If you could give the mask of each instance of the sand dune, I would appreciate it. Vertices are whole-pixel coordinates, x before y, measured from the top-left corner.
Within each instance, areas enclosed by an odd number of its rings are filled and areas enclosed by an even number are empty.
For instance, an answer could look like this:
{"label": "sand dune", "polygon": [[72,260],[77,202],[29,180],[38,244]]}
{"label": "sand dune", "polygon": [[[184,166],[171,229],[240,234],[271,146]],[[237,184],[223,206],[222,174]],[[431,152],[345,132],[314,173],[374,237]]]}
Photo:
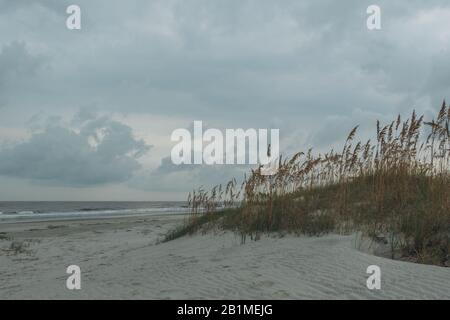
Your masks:
{"label": "sand dune", "polygon": [[[164,244],[155,244],[158,238],[180,221],[180,217],[151,217],[147,218],[120,219],[4,225],[0,227],[3,237],[13,237],[0,240],[0,299],[36,298],[89,299],[129,298],[140,299],[346,299],[450,299],[450,268],[422,265],[386,259],[362,252],[354,248],[353,242],[354,236],[331,235],[322,237],[263,237],[258,241],[249,241],[244,245],[240,245],[240,238],[231,233],[208,234],[182,238]],[[80,265],[82,273],[82,289],[77,291],[65,289],[66,267],[72,264]],[[366,268],[370,265],[377,265],[381,268],[382,290],[369,290],[366,286]],[[20,252],[14,253],[9,250],[12,242],[30,244]]]}

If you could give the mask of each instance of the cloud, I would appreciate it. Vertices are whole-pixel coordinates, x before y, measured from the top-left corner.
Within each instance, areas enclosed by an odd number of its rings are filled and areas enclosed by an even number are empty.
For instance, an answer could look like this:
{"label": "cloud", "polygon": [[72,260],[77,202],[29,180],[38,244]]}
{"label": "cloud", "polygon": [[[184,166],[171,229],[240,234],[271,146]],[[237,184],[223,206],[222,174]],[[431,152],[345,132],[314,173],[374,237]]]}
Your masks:
{"label": "cloud", "polygon": [[4,79],[8,76],[12,76],[27,75],[34,74],[36,70],[39,66],[41,61],[38,57],[33,57],[27,50],[24,42],[13,42],[3,46],[0,55],[0,74]]}
{"label": "cloud", "polygon": [[74,186],[78,187],[100,185],[123,182],[129,180],[135,172],[141,168],[138,158],[146,153],[151,148],[144,141],[134,138],[131,128],[106,116],[95,117],[83,122],[79,130],[64,126],[59,123],[47,124],[43,130],[34,133],[29,140],[4,149],[0,150],[0,175],[19,178],[29,179],[36,183],[61,186]]}
{"label": "cloud", "polygon": [[[152,152],[153,164],[165,157],[170,146],[170,132],[179,126],[178,122],[204,121],[216,128],[268,128],[274,119],[279,119],[280,138],[288,144],[289,153],[307,147],[328,149],[341,141],[355,124],[372,131],[376,119],[388,120],[400,113],[407,116],[413,108],[422,113],[438,108],[443,98],[449,100],[450,76],[450,61],[447,57],[450,50],[450,5],[448,0],[380,0],[376,3],[382,8],[382,30],[371,32],[366,29],[366,7],[374,2],[367,0],[336,1],[332,0],[286,0],[282,2],[267,0],[189,1],[181,0],[77,1],[82,11],[82,30],[70,31],[65,28],[66,6],[73,3],[64,0],[12,1],[0,0],[0,107],[0,129],[4,132],[20,131],[24,116],[41,112],[66,117],[82,106],[95,106],[102,113],[114,113],[118,119],[127,116],[170,120],[164,123],[166,128],[151,131],[141,127],[142,136],[157,144]],[[139,153],[127,159],[128,170],[110,170],[111,179],[106,178],[106,167],[89,175],[94,181],[132,181],[147,189],[191,188],[195,184],[206,184],[232,173],[232,168],[193,167],[173,168],[163,160],[160,168],[151,173],[133,166]],[[92,117],[87,111],[69,126],[49,126],[39,134],[58,129],[76,144],[83,146],[98,164],[100,155],[112,157],[122,155],[134,145],[129,137],[118,147],[114,142],[130,135],[122,128],[116,128],[107,120],[98,118],[89,125],[83,121]],[[105,125],[111,129],[99,150],[94,139],[96,127]],[[24,173],[10,168],[20,165],[11,160],[7,171],[16,171],[15,176],[47,175],[37,171]],[[34,166],[23,162],[22,167]]]}
{"label": "cloud", "polygon": [[9,43],[2,46],[0,54],[0,89],[3,94],[5,93],[4,86],[13,86],[22,85],[29,77],[33,77],[37,71],[43,64],[46,60],[41,56],[33,55],[28,51],[24,42],[16,41]]}
{"label": "cloud", "polygon": [[364,140],[373,139],[376,132],[376,123],[378,119],[383,124],[394,119],[381,113],[371,112],[359,109],[354,109],[350,115],[331,115],[326,117],[319,123],[315,129],[311,131],[307,139],[307,144],[315,149],[322,151],[329,151],[331,147],[342,147],[350,131],[356,126],[358,126],[357,139]]}
{"label": "cloud", "polygon": [[[50,70],[40,75],[25,97],[18,94],[10,106],[18,108],[74,108],[74,100],[82,104],[99,103],[105,111],[148,113],[166,115],[175,114],[180,117],[201,116],[203,120],[219,118],[225,121],[235,121],[234,113],[239,113],[242,126],[255,127],[274,113],[281,118],[293,118],[306,126],[305,116],[320,118],[331,113],[348,114],[357,108],[394,113],[411,101],[427,101],[424,96],[435,95],[435,91],[428,90],[426,79],[420,78],[428,73],[433,60],[444,49],[450,49],[448,32],[434,32],[440,26],[432,22],[434,18],[447,22],[449,16],[446,2],[435,0],[425,4],[418,1],[381,1],[383,30],[371,33],[365,28],[366,10],[371,1],[348,1],[344,3],[327,0],[301,2],[288,0],[281,3],[270,1],[182,1],[176,0],[144,2],[138,1],[102,6],[96,2],[80,0],[79,4],[83,13],[83,28],[78,32],[66,31],[63,21],[54,20],[54,10],[58,11],[60,17],[65,18],[64,7],[41,12],[21,1],[21,11],[12,13],[8,22],[11,26],[12,34],[2,34],[6,40],[13,35],[51,56]],[[29,24],[24,26],[17,23],[24,14]],[[32,29],[41,19],[47,21],[44,27]],[[445,70],[449,64],[443,60],[439,67]],[[417,46],[425,40],[427,49]],[[448,79],[444,78],[443,86],[448,85]]]}
{"label": "cloud", "polygon": [[162,158],[161,165],[155,170],[150,172],[142,171],[131,179],[128,184],[132,188],[149,191],[176,192],[189,192],[200,187],[207,189],[220,184],[225,184],[232,179],[236,178],[238,182],[243,180],[244,174],[249,172],[250,166],[242,165],[174,165],[169,157]]}
{"label": "cloud", "polygon": [[[63,23],[49,19],[54,25],[29,31],[36,21],[47,20],[53,12],[37,12],[33,5],[28,7],[21,1],[21,17],[29,11],[36,13],[27,18],[29,29],[17,24],[17,12],[10,19],[12,33],[52,56],[51,71],[42,75],[41,84],[29,92],[40,105],[72,107],[66,102],[77,99],[86,104],[99,100],[108,111],[149,112],[189,116],[193,114],[210,118],[219,117],[230,120],[232,112],[239,112],[246,121],[259,121],[275,108],[279,117],[295,117],[300,121],[303,113],[318,116],[337,110],[347,113],[354,108],[386,109],[399,108],[400,103],[429,93],[422,90],[423,82],[418,79],[439,51],[449,47],[448,34],[444,31],[435,36],[436,24],[431,23],[434,17],[442,21],[449,20],[445,1],[431,1],[426,4],[415,1],[381,1],[383,28],[379,33],[369,33],[365,27],[367,1],[348,1],[344,3],[327,0],[302,2],[287,0],[281,4],[273,1],[192,1],[188,3],[178,0],[117,3],[105,7],[91,1],[80,0],[83,15],[83,28],[79,33],[66,31]],[[421,42],[427,38],[427,51],[413,45]],[[62,7],[59,15],[64,18],[65,12]]]}
{"label": "cloud", "polygon": [[33,82],[37,77],[37,74],[41,68],[45,65],[46,61],[45,57],[41,55],[34,55],[30,53],[26,46],[25,42],[19,41],[14,41],[3,45],[0,49],[0,107],[6,107],[10,103],[15,101],[18,96],[26,96],[27,92],[34,91]]}

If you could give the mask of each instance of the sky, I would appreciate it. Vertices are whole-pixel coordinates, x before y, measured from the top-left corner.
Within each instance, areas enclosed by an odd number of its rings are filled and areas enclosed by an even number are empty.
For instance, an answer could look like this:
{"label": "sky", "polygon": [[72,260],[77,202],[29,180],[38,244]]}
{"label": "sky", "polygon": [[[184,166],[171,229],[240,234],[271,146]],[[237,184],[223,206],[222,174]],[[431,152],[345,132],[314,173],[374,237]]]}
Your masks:
{"label": "sky", "polygon": [[[192,128],[194,120],[201,120],[207,128],[276,128],[280,130],[280,152],[285,155],[312,147],[320,151],[339,146],[353,127],[359,123],[362,137],[373,131],[376,121],[388,122],[400,114],[407,116],[414,109],[427,117],[434,114],[445,98],[450,99],[450,3],[446,0],[417,1],[313,0],[131,0],[125,1],[93,0],[0,0],[0,201],[45,200],[183,200],[192,188],[224,182],[234,176],[240,177],[248,168],[241,166],[174,165],[169,157],[172,148],[171,133],[178,128]],[[81,30],[68,30],[66,8],[73,3],[81,8]],[[374,4],[381,8],[381,30],[368,30],[366,8]]]}

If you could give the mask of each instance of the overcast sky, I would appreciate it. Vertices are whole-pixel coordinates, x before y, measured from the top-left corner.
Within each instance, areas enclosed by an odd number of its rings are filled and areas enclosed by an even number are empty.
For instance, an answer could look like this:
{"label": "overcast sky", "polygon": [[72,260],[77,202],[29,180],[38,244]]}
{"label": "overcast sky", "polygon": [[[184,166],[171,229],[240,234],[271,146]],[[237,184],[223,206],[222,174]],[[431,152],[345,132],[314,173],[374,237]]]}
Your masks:
{"label": "overcast sky", "polygon": [[[194,120],[201,120],[211,128],[280,128],[281,151],[286,153],[311,147],[324,150],[342,141],[353,126],[360,124],[363,132],[372,131],[376,120],[389,121],[399,113],[406,115],[414,109],[426,115],[434,113],[444,98],[450,99],[450,5],[448,0],[437,1],[285,0],[163,0],[159,1],[65,0],[0,0],[0,200],[182,200],[193,187],[219,182],[244,171],[242,167],[224,166],[217,167],[175,166],[170,162],[171,132],[178,128],[191,128]],[[381,30],[369,31],[366,26],[367,8],[372,3],[381,6]],[[81,7],[81,30],[68,30],[66,9],[72,3]]]}

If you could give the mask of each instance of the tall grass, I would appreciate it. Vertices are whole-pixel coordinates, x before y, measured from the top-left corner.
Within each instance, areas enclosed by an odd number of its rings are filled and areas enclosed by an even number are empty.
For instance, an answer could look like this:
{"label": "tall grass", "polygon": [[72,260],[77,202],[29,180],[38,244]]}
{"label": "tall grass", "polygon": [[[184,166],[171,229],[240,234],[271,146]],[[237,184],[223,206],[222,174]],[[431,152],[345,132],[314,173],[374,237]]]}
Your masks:
{"label": "tall grass", "polygon": [[[191,213],[184,229],[192,233],[202,226],[204,221],[225,229],[230,229],[240,233],[243,243],[249,238],[259,238],[260,233],[278,231],[318,235],[332,231],[342,233],[360,231],[371,237],[384,237],[391,246],[392,255],[396,252],[417,262],[441,265],[450,260],[450,135],[449,131],[450,109],[444,101],[436,117],[427,122],[413,112],[410,118],[402,120],[400,116],[390,123],[382,126],[378,121],[374,141],[356,141],[357,127],[352,129],[346,139],[342,150],[315,155],[312,150],[298,153],[287,159],[279,158],[279,170],[274,176],[263,176],[260,168],[254,169],[244,179],[243,183],[238,185],[235,179],[222,186],[217,186],[210,190],[198,189],[191,193],[188,198]],[[216,215],[223,208],[230,209],[227,214]]]}

